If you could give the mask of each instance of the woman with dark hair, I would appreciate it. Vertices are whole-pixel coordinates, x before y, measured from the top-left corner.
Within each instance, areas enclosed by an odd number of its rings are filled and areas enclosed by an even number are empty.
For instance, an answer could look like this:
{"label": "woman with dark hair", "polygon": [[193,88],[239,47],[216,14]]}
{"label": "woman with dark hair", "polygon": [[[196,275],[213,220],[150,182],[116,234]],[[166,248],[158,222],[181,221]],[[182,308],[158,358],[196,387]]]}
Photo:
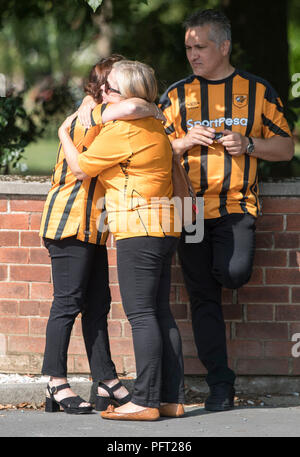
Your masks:
{"label": "woman with dark hair", "polygon": [[[116,239],[118,275],[123,306],[131,326],[136,362],[136,371],[137,375],[131,400],[116,409],[111,405],[101,413],[103,418],[117,420],[155,420],[162,416],[176,417],[183,415],[184,390],[183,361],[181,342],[179,331],[170,309],[169,300],[171,276],[171,264],[181,230],[181,222],[172,201],[173,190],[172,181],[172,150],[162,123],[152,117],[129,121],[120,120],[106,123],[92,145],[80,155],[69,132],[74,116],[69,116],[59,129],[59,136],[66,154],[66,158],[71,170],[78,179],[87,179],[97,176],[106,191],[106,206],[110,230]],[[157,85],[153,70],[143,63],[121,60],[114,64],[103,88],[105,101],[114,104],[132,97],[138,97],[152,103],[157,97]]]}
{"label": "woman with dark hair", "polygon": [[[65,412],[73,414],[87,413],[92,410],[92,406],[74,393],[67,382],[67,354],[71,332],[76,317],[80,312],[83,336],[93,381],[99,383],[99,393],[105,389],[118,404],[122,404],[130,398],[127,389],[119,382],[114,364],[111,358],[107,328],[107,315],[110,309],[110,294],[108,276],[107,250],[105,244],[108,233],[101,233],[97,228],[97,221],[101,214],[101,209],[96,208],[98,200],[104,197],[104,187],[96,177],[82,181],[75,177],[68,166],[62,145],[60,143],[56,163],[52,177],[52,185],[46,200],[42,217],[40,232],[51,259],[54,296],[46,331],[46,344],[42,370],[42,374],[50,376],[46,394],[46,412],[54,412],[63,407]],[[73,118],[70,134],[80,153],[87,149],[101,130],[102,122],[119,118],[136,118],[152,115],[157,109],[143,100],[134,99],[107,108],[103,116],[101,112],[102,100],[101,85],[104,84],[114,62],[121,60],[122,56],[114,55],[97,63],[92,69],[86,89],[88,95],[94,97],[98,104],[91,114],[91,129],[86,129],[80,123],[77,116]],[[102,410],[107,406],[100,394],[96,401],[96,409]]]}

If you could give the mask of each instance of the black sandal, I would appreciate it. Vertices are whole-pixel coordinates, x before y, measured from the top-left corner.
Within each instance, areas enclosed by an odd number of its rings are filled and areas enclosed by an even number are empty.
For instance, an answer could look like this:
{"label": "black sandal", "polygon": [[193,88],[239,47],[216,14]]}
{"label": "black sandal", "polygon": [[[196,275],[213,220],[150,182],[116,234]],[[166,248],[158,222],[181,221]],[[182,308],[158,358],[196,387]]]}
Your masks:
{"label": "black sandal", "polygon": [[120,399],[119,399],[114,396],[114,392],[124,385],[120,382],[119,382],[111,388],[109,387],[105,384],[101,382],[99,382],[98,386],[102,388],[108,392],[109,396],[107,397],[102,396],[98,394],[96,395],[95,410],[98,411],[105,411],[111,403],[112,404],[116,406],[120,406],[125,404],[131,400],[131,394],[129,394],[124,397]]}
{"label": "black sandal", "polygon": [[50,387],[47,383],[47,389],[49,393],[50,397],[46,396],[45,412],[56,412],[60,411],[60,407],[62,407],[66,413],[73,414],[79,414],[90,413],[94,407],[88,406],[81,407],[80,404],[86,402],[80,396],[68,397],[60,401],[55,400],[54,396],[58,391],[71,387],[68,383],[57,386]]}

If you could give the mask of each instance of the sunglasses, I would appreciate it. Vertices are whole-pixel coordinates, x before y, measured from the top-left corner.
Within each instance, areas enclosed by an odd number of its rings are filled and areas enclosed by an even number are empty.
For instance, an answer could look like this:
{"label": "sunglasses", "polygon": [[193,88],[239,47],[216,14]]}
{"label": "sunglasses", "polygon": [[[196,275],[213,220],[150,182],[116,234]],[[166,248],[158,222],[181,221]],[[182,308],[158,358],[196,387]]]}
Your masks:
{"label": "sunglasses", "polygon": [[105,85],[105,91],[106,93],[113,92],[121,95],[121,92],[118,90],[111,87],[108,81],[106,81],[104,87]]}

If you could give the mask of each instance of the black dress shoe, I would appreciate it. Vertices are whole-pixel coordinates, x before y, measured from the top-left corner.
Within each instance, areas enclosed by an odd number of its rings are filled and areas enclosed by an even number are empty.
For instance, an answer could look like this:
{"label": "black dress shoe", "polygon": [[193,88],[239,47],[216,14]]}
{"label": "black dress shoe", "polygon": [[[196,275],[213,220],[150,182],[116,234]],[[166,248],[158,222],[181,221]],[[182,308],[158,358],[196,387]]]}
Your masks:
{"label": "black dress shoe", "polygon": [[223,382],[210,386],[210,393],[209,397],[205,400],[205,409],[208,411],[225,411],[230,410],[234,408],[234,402],[235,390],[232,384]]}

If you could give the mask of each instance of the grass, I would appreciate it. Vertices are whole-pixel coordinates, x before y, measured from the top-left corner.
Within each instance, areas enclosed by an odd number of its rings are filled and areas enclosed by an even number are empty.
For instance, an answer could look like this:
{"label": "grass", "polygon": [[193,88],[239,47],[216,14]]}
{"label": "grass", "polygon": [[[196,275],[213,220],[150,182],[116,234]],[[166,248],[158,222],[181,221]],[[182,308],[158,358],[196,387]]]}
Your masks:
{"label": "grass", "polygon": [[58,148],[59,140],[53,139],[45,138],[41,139],[35,143],[31,143],[25,150],[23,154],[23,158],[21,159],[21,163],[26,165],[27,169],[23,171],[23,165],[20,170],[12,169],[10,171],[11,174],[34,175],[47,176],[52,174],[52,171],[55,164]]}

